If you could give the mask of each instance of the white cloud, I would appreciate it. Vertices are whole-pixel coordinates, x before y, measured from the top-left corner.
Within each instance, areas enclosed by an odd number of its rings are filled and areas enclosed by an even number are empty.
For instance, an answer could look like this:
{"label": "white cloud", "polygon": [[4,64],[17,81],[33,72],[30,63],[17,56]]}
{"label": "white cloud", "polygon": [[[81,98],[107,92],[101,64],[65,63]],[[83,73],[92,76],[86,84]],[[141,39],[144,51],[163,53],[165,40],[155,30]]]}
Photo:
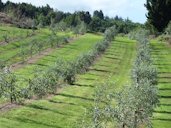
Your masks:
{"label": "white cloud", "polygon": [[[141,23],[145,22],[146,18],[145,19],[146,8],[145,10],[144,4],[146,0],[11,0],[9,1],[18,2],[24,2],[31,3],[37,6],[40,6],[48,4],[55,9],[61,10],[67,12],[72,12],[80,10],[90,11],[91,13],[95,10],[103,10],[104,14],[110,16],[110,17],[114,17],[116,15],[123,16],[121,17],[125,18],[129,17],[132,20],[136,22],[141,22]],[[5,2],[8,0],[1,0]]]}

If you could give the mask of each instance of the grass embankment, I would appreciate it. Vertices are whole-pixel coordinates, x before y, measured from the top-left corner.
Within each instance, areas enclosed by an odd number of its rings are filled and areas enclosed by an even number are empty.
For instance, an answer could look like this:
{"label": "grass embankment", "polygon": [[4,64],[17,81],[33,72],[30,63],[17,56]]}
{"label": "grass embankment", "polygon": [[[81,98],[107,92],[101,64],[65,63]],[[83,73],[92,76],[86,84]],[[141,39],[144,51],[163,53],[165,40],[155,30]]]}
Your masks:
{"label": "grass embankment", "polygon": [[[130,81],[129,73],[132,66],[132,62],[135,56],[136,46],[135,42],[128,40],[124,38],[117,38],[111,45],[109,49],[98,59],[88,72],[82,75],[78,75],[77,80],[74,86],[66,86],[54,97],[42,100],[33,101],[33,102],[19,108],[14,109],[10,111],[6,112],[0,114],[0,126],[4,128],[72,128],[76,128],[76,121],[80,119],[84,113],[86,108],[90,107],[93,102],[94,87],[99,84],[109,80],[116,81],[116,83],[112,88],[120,88],[125,84]],[[85,44],[86,36],[88,36],[90,40],[91,39],[90,34],[83,37],[78,41],[65,47],[62,49],[53,53],[48,59],[42,59],[39,63],[44,64],[44,61],[50,62],[46,64],[51,66],[51,61],[55,60],[53,55],[61,56],[66,59],[70,59],[74,58],[79,54],[87,49],[92,45],[91,41]],[[110,79],[107,78],[111,75]],[[26,68],[25,70],[30,71]]]}
{"label": "grass embankment", "polygon": [[154,63],[158,70],[158,82],[160,101],[160,106],[155,110],[154,114],[154,118],[153,122],[154,124],[154,128],[170,128],[171,126],[171,50],[170,46],[169,46],[165,43],[160,42],[156,40],[153,40],[151,44],[152,50],[152,54],[154,59]]}

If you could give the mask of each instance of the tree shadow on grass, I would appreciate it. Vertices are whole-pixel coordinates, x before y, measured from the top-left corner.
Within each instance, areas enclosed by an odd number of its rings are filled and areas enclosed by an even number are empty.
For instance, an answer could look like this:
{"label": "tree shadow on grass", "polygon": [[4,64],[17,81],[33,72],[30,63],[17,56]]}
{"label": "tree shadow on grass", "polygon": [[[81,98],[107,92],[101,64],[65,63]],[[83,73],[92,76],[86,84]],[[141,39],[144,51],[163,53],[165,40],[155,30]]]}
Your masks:
{"label": "tree shadow on grass", "polygon": [[90,87],[94,88],[94,86],[90,84],[89,85],[83,84],[75,83],[72,85],[76,86],[85,87]]}
{"label": "tree shadow on grass", "polygon": [[73,103],[69,103],[65,102],[52,100],[48,100],[50,103],[63,104],[69,105],[78,106],[78,104]]}
{"label": "tree shadow on grass", "polygon": [[160,81],[157,83],[162,84],[167,84],[171,83],[171,81]]}
{"label": "tree shadow on grass", "polygon": [[67,97],[69,98],[73,98],[80,99],[90,101],[94,101],[94,99],[88,98],[77,96],[67,94],[61,93],[56,95]]}
{"label": "tree shadow on grass", "polygon": [[59,111],[50,109],[43,106],[35,105],[36,104],[31,104],[26,106],[27,107],[37,109],[46,111],[50,111],[54,113],[58,113],[57,114],[70,116],[70,115],[60,112]]}
{"label": "tree shadow on grass", "polygon": [[168,99],[166,98],[170,99],[171,97],[171,96],[164,96],[158,95],[158,97],[163,98],[165,98]]}
{"label": "tree shadow on grass", "polygon": [[91,78],[80,78],[88,81],[95,81],[97,79]]}
{"label": "tree shadow on grass", "polygon": [[159,118],[155,118],[151,120],[156,120],[167,121],[171,121],[171,119],[167,119]]}
{"label": "tree shadow on grass", "polygon": [[166,114],[171,114],[171,112],[165,111],[154,111],[155,113]]}
{"label": "tree shadow on grass", "polygon": [[171,76],[160,76],[157,78],[164,79],[171,79]]}
{"label": "tree shadow on grass", "polygon": [[171,72],[157,72],[160,74],[171,74]]}
{"label": "tree shadow on grass", "polygon": [[96,71],[100,72],[111,73],[111,71],[104,70],[102,69],[93,68],[88,70],[92,71]]}
{"label": "tree shadow on grass", "polygon": [[171,88],[160,88],[158,89],[162,91],[163,90],[164,91],[171,90]]}
{"label": "tree shadow on grass", "polygon": [[165,104],[161,103],[163,104],[159,104],[159,106],[171,106],[171,104]]}
{"label": "tree shadow on grass", "polygon": [[21,117],[16,117],[15,120],[16,120],[23,123],[27,123],[39,125],[45,126],[51,128],[63,128],[61,127],[56,125],[52,125],[38,121],[35,121],[35,120],[22,117],[20,118]]}

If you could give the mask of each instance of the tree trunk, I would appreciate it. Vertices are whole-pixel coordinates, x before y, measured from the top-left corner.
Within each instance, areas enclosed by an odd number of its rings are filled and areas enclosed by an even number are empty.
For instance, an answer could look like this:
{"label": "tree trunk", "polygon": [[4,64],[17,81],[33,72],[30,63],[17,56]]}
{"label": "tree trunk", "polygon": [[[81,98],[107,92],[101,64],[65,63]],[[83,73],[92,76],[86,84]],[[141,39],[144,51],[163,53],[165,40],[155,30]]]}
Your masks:
{"label": "tree trunk", "polygon": [[137,111],[135,111],[134,116],[134,124],[133,128],[137,128]]}

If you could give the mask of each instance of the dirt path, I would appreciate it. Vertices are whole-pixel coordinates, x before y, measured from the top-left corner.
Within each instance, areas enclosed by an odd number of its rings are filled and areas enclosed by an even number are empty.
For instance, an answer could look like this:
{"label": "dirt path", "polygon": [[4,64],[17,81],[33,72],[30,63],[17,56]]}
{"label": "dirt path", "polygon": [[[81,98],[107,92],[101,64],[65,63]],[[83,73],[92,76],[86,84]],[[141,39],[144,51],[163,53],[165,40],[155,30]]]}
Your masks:
{"label": "dirt path", "polygon": [[33,64],[43,57],[49,54],[56,49],[50,48],[47,49],[41,52],[40,53],[33,56],[29,58],[23,63],[24,62],[19,62],[11,65],[11,70],[13,71],[17,69],[22,68],[27,65],[29,64]]}
{"label": "dirt path", "polygon": [[[43,57],[48,55],[55,50],[58,49],[58,48],[48,48],[35,55],[33,55],[33,56],[28,58],[24,63],[22,62],[18,62],[14,64],[11,65],[10,68],[12,71],[25,67],[27,65],[36,63],[39,59],[43,58]],[[72,38],[69,40],[69,44],[70,43],[74,42],[77,38]],[[59,48],[61,48],[65,45],[61,45]]]}

